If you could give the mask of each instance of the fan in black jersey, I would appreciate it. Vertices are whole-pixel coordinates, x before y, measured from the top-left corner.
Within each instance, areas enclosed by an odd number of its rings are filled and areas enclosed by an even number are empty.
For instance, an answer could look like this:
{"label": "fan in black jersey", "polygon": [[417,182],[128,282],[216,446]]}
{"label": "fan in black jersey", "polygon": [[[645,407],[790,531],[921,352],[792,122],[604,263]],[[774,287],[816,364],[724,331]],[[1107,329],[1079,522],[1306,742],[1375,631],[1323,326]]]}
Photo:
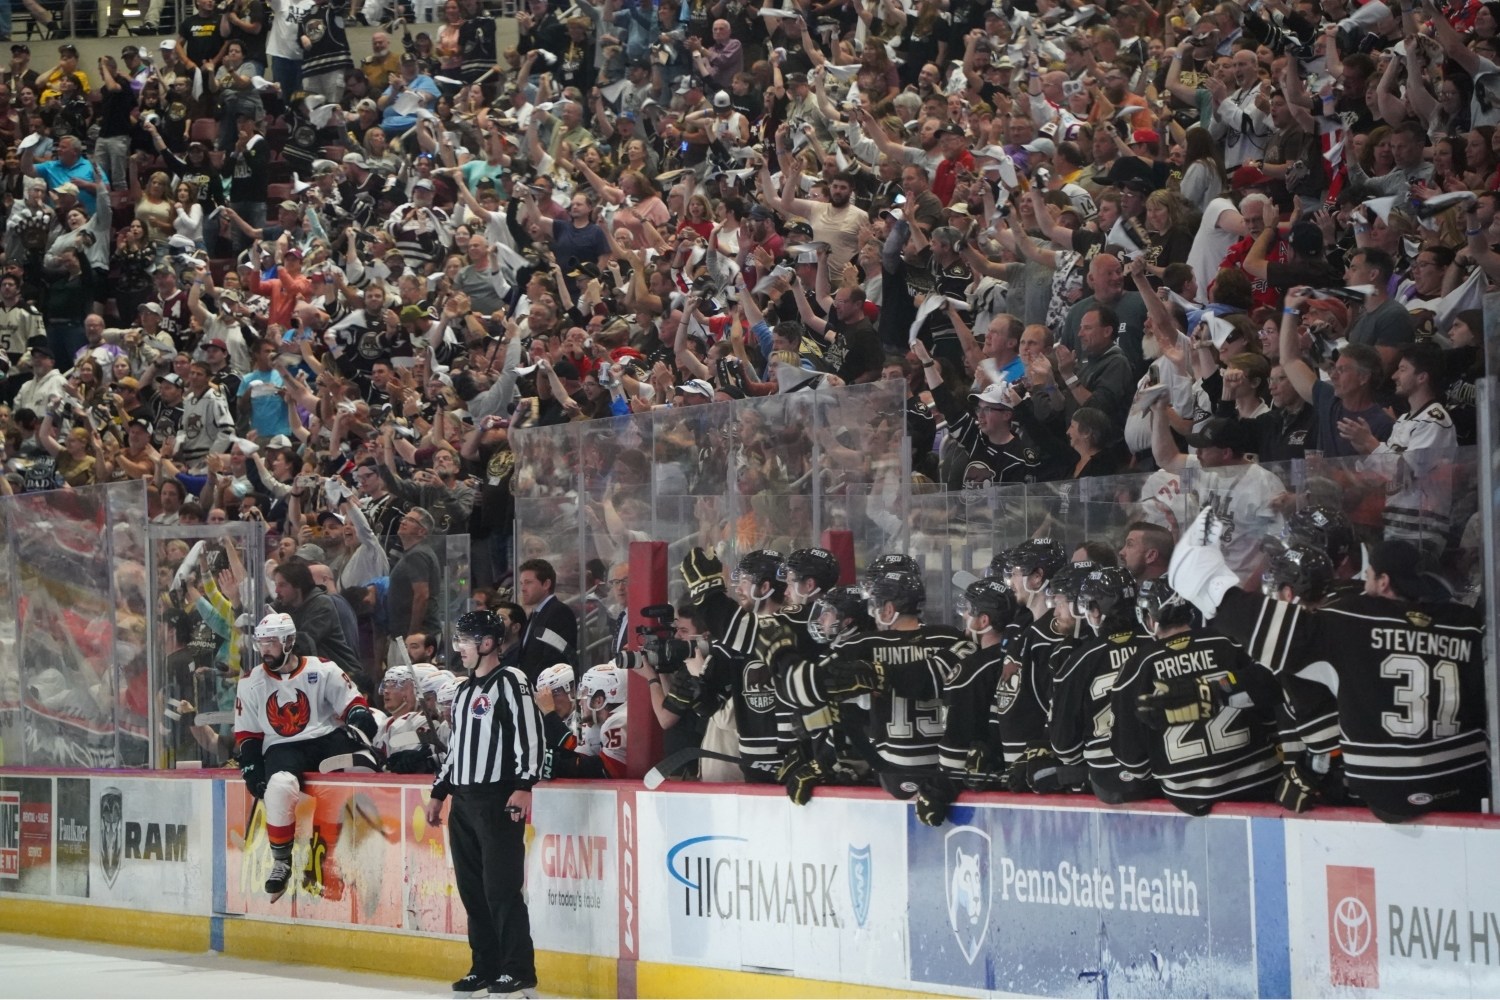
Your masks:
{"label": "fan in black jersey", "polygon": [[[1282,771],[1276,743],[1279,684],[1266,668],[1252,662],[1240,645],[1205,627],[1200,612],[1174,592],[1164,578],[1142,581],[1136,601],[1137,618],[1145,633],[1157,639],[1122,669],[1112,694],[1114,714],[1111,748],[1122,769],[1137,782],[1158,781],[1168,800],[1189,815],[1205,815],[1220,801],[1262,801],[1270,798]],[[1220,688],[1242,691],[1226,699],[1214,698]]]}
{"label": "fan in black jersey", "polygon": [[[1418,569],[1421,552],[1403,540],[1376,545],[1370,551],[1363,594],[1340,596],[1315,609],[1265,598],[1267,614],[1275,620],[1257,657],[1278,674],[1297,673],[1328,686],[1335,694],[1346,784],[1381,820],[1398,823],[1434,811],[1477,810],[1488,789],[1487,743],[1484,728],[1483,628],[1479,614],[1467,606],[1435,601]],[[1173,586],[1185,595],[1196,594],[1194,604],[1211,612],[1231,589],[1213,531],[1200,532],[1209,544],[1192,544],[1180,560],[1174,553]],[[1193,541],[1209,512],[1205,512],[1184,540]]]}
{"label": "fan in black jersey", "polygon": [[1014,594],[997,579],[991,578],[970,583],[955,605],[962,618],[964,631],[977,648],[961,661],[958,676],[945,687],[946,730],[940,745],[940,765],[971,788],[980,789],[997,785],[1005,764],[998,725],[994,724],[1007,656],[1006,637],[1018,635],[1008,631],[1020,609]]}
{"label": "fan in black jersey", "polygon": [[1013,411],[1020,401],[1013,388],[1005,382],[990,385],[981,392],[968,394],[972,411],[958,401],[944,383],[941,368],[932,360],[923,344],[918,341],[913,343],[913,350],[923,367],[926,383],[935,404],[946,420],[949,438],[958,444],[968,455],[971,463],[979,463],[987,481],[1008,483],[1035,482],[1042,465],[1042,453],[1022,427],[1013,421]]}
{"label": "fan in black jersey", "polygon": [[1030,609],[1034,618],[1039,618],[1047,611],[1048,603],[1045,592],[1047,580],[1068,563],[1067,555],[1061,542],[1048,538],[1033,538],[1017,546],[1007,554],[1007,563],[1011,572],[1011,587],[1020,601]]}
{"label": "fan in black jersey", "polygon": [[1054,653],[1064,660],[1079,640],[1080,621],[1072,614],[1080,583],[1098,564],[1081,560],[1053,574],[1044,591],[1049,607],[1040,618],[1021,626],[1018,621],[1030,613],[1019,608],[1015,639],[1007,640],[1004,670],[991,710],[991,725],[998,730],[1001,748],[1007,765],[1006,787],[1016,793],[1029,790],[1025,757],[1028,752],[1049,752],[1048,730]]}
{"label": "fan in black jersey", "polygon": [[1032,788],[1042,792],[1075,788],[1085,779],[1102,802],[1117,803],[1151,797],[1157,792],[1153,783],[1134,780],[1134,776],[1123,771],[1109,747],[1114,713],[1110,694],[1121,671],[1150,639],[1140,634],[1134,614],[1136,587],[1128,571],[1117,567],[1104,567],[1090,572],[1081,582],[1075,606],[1077,615],[1093,632],[1093,637],[1084,639],[1054,673],[1049,734],[1054,762],[1035,755],[1027,765]]}

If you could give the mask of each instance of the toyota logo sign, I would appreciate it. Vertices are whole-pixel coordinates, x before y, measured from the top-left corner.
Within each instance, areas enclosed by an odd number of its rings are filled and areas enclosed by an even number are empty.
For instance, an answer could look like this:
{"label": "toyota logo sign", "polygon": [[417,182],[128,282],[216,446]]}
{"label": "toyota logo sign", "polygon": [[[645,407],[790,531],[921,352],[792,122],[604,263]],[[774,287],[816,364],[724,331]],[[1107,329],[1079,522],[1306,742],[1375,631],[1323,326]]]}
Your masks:
{"label": "toyota logo sign", "polygon": [[1338,903],[1335,909],[1333,926],[1335,944],[1349,957],[1359,957],[1370,947],[1373,936],[1373,926],[1369,912],[1362,901],[1353,897],[1344,897]]}

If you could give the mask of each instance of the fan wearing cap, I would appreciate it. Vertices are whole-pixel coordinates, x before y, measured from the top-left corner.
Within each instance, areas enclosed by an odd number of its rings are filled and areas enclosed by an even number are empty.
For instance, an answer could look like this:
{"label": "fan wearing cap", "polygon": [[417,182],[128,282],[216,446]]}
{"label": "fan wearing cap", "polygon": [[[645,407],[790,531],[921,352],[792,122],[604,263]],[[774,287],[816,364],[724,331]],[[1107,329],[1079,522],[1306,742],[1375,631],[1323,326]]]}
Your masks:
{"label": "fan wearing cap", "polygon": [[951,123],[938,129],[939,141],[938,149],[942,157],[934,173],[932,191],[945,206],[953,201],[959,173],[972,173],[975,168],[974,159],[968,148],[965,132],[961,126]]}
{"label": "fan wearing cap", "polygon": [[[1025,431],[1013,424],[1013,411],[1020,400],[1015,390],[1006,383],[991,384],[981,392],[969,394],[973,412],[961,405],[944,383],[941,369],[919,339],[911,347],[922,365],[927,386],[938,409],[944,415],[951,436],[969,456],[970,466],[978,462],[988,473],[977,480],[966,475],[965,484],[987,482],[1036,482],[1042,463],[1041,452]],[[1008,317],[998,317],[994,323],[1008,322]]]}
{"label": "fan wearing cap", "polygon": [[312,299],[312,282],[302,271],[303,251],[294,245],[281,253],[280,265],[276,269],[276,276],[268,279],[262,277],[267,262],[260,243],[256,243],[251,250],[251,260],[254,266],[247,279],[247,288],[252,294],[269,296],[268,322],[286,329],[293,326],[295,305],[299,301]]}
{"label": "fan wearing cap", "polygon": [[1193,455],[1184,455],[1175,444],[1165,412],[1166,398],[1157,398],[1152,442],[1153,455],[1161,470],[1180,475],[1185,469],[1195,473],[1201,496],[1224,498],[1235,525],[1233,536],[1225,550],[1225,560],[1247,587],[1257,583],[1264,564],[1260,538],[1281,531],[1282,518],[1271,501],[1288,489],[1278,477],[1255,461],[1258,434],[1254,424],[1236,417],[1212,417],[1197,432],[1186,437],[1188,445],[1194,449]]}

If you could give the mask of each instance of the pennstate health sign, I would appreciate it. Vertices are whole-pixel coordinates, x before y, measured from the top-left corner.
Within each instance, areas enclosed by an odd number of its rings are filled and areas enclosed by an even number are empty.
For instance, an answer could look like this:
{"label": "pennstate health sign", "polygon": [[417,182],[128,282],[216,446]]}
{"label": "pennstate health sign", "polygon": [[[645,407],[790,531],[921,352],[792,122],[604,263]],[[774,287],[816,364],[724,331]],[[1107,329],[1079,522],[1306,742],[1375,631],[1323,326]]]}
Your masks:
{"label": "pennstate health sign", "polygon": [[1500,832],[1493,828],[1334,822],[1306,819],[1285,822],[1292,995],[1487,997],[1500,995],[1500,868],[1496,862]]}
{"label": "pennstate health sign", "polygon": [[1038,996],[1255,996],[1258,990],[1248,820],[1232,817],[1191,818],[1177,813],[957,805],[942,828],[926,829],[911,812],[908,824],[911,981]]}

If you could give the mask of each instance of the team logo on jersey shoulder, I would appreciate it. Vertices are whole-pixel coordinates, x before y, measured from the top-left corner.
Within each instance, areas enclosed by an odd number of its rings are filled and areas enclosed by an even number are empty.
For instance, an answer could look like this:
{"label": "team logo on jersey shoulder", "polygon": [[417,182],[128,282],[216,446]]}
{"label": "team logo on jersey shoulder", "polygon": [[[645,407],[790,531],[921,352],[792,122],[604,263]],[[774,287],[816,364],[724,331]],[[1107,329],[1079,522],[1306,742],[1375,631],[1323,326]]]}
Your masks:
{"label": "team logo on jersey shoulder", "polygon": [[471,705],[471,714],[474,718],[479,719],[489,714],[492,708],[492,704],[490,698],[486,695],[481,694],[476,697]]}
{"label": "team logo on jersey shoulder", "polygon": [[1185,648],[1191,643],[1192,639],[1191,634],[1185,634],[1168,639],[1164,644],[1175,652],[1180,651]]}
{"label": "team logo on jersey shoulder", "polygon": [[316,684],[320,680],[320,675],[314,672],[308,674],[307,678],[307,683],[310,685]]}
{"label": "team logo on jersey shoulder", "polygon": [[1133,640],[1135,636],[1134,630],[1125,630],[1119,632],[1113,633],[1108,636],[1108,641],[1117,645],[1123,645]]}
{"label": "team logo on jersey shoulder", "polygon": [[268,723],[278,735],[290,738],[302,733],[311,721],[311,707],[306,692],[298,690],[295,700],[285,704],[279,702],[274,691],[268,698],[266,704],[266,714]]}
{"label": "team logo on jersey shoulder", "polygon": [[1431,626],[1433,620],[1431,616],[1422,612],[1414,610],[1409,610],[1404,614],[1411,625],[1416,628],[1425,629]]}

